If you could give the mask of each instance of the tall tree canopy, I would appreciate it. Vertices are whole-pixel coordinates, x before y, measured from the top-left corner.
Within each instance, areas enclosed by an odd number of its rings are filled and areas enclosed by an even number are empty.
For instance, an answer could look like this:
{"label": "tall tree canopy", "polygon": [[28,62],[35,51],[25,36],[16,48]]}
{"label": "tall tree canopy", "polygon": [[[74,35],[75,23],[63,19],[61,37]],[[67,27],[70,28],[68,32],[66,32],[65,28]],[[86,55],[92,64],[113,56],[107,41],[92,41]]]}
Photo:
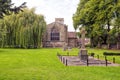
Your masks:
{"label": "tall tree canopy", "polygon": [[7,16],[4,17],[4,19],[0,20],[0,26],[1,26],[5,29],[7,33],[5,33],[5,34],[2,38],[1,46],[4,47],[14,47],[29,48],[39,48],[41,47],[42,37],[44,33],[44,31],[46,28],[46,23],[44,19],[44,16],[42,15],[35,14],[35,10],[34,8],[30,10],[28,9],[24,9],[24,11],[17,14],[12,13],[14,14]]}
{"label": "tall tree canopy", "polygon": [[[79,2],[76,13],[73,16],[73,21],[75,30],[77,27],[78,29],[81,24],[81,26],[86,28],[88,35],[91,39],[92,42],[91,42],[93,46],[97,44],[108,44],[110,40],[109,39],[111,31],[116,27],[117,27],[117,31],[114,32],[118,32],[117,35],[120,31],[120,26],[119,28],[120,24],[119,26],[120,20],[119,21],[120,17],[120,10],[119,12],[120,6],[120,0],[80,0],[80,4]],[[119,36],[118,34],[117,38]],[[119,42],[119,41],[120,40],[116,41]]]}
{"label": "tall tree canopy", "polygon": [[19,13],[17,12],[22,11],[22,8],[27,7],[25,6],[26,2],[22,3],[19,7],[14,6],[13,8],[13,5],[15,4],[11,3],[11,0],[0,0],[0,18],[3,18],[5,14],[6,15],[10,15],[10,12]]}

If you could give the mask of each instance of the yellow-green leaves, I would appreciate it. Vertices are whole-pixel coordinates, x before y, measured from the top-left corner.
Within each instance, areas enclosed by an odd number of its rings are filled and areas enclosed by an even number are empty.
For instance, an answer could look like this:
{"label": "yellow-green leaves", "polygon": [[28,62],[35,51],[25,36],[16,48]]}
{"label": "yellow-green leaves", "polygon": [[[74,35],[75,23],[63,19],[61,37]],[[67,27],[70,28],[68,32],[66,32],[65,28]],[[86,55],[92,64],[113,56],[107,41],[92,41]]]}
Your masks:
{"label": "yellow-green leaves", "polygon": [[46,28],[46,23],[44,19],[44,16],[36,14],[35,15],[35,11],[34,13],[35,9],[24,9],[24,12],[20,12],[19,14],[13,14],[9,16],[6,16],[4,20],[3,20],[5,24],[3,25],[6,26],[6,29],[8,33],[7,33],[5,37],[6,39],[6,41],[5,39],[3,43],[5,48],[7,46],[9,47],[13,47],[28,48],[37,48],[41,47],[42,37],[43,33],[44,34],[43,32]]}

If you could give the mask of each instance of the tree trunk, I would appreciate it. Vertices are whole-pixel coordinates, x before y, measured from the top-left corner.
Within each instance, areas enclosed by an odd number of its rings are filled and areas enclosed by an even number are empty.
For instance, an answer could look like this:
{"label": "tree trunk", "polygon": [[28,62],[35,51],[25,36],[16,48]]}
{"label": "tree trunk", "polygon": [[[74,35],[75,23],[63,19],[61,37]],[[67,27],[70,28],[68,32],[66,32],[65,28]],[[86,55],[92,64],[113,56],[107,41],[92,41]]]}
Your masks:
{"label": "tree trunk", "polygon": [[118,37],[117,48],[118,49],[120,49],[120,34],[119,32]]}
{"label": "tree trunk", "polygon": [[97,48],[101,48],[101,45],[99,41],[97,46],[99,47]]}
{"label": "tree trunk", "polygon": [[120,49],[120,42],[117,42],[117,49]]}
{"label": "tree trunk", "polygon": [[[107,41],[108,39],[109,41],[109,34],[106,35],[106,42],[105,42],[107,45],[108,50],[110,47],[110,45]],[[107,27],[108,25],[108,30],[107,30],[109,33],[110,29],[110,24],[108,19]]]}
{"label": "tree trunk", "polygon": [[91,43],[91,47],[94,47],[93,41],[94,43],[93,38],[92,36],[90,42]]}
{"label": "tree trunk", "polygon": [[108,43],[107,46],[108,49],[110,49],[110,43]]}
{"label": "tree trunk", "polygon": [[107,23],[108,28],[107,30],[109,33],[110,29],[110,26],[109,19]]}

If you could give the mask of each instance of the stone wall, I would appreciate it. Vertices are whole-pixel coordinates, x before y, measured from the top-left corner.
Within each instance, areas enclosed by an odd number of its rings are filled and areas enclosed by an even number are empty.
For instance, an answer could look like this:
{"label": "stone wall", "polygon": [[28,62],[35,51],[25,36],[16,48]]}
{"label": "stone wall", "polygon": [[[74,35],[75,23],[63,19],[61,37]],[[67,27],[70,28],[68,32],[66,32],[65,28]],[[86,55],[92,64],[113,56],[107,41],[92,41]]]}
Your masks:
{"label": "stone wall", "polygon": [[[65,20],[57,19],[58,20],[54,22],[52,23],[47,25],[46,33],[45,33],[43,41],[43,47],[63,47],[64,43],[67,43],[68,39],[67,38],[67,27],[64,23],[63,25],[63,22],[61,23],[57,21],[60,20],[63,21]],[[53,28],[57,30],[59,32],[60,38],[59,36],[59,41],[52,41],[51,38],[51,31]]]}
{"label": "stone wall", "polygon": [[76,42],[77,44],[76,40],[78,39],[74,38],[69,38],[68,41],[68,46],[71,47],[76,47],[77,46]]}

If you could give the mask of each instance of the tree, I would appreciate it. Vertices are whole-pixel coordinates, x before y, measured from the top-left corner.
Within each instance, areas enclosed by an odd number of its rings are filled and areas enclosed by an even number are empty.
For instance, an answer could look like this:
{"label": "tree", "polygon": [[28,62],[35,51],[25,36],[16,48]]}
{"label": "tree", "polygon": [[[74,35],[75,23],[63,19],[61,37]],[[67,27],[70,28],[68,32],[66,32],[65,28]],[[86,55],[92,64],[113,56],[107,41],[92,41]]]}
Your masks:
{"label": "tree", "polygon": [[78,5],[77,10],[75,14],[74,13],[72,19],[73,17],[73,26],[76,32],[76,29],[78,29],[80,24],[81,24],[79,20],[80,20],[80,14],[81,16],[80,12],[81,13],[80,11],[84,8],[85,4],[90,0],[80,0],[80,3]]}
{"label": "tree", "polygon": [[[92,32],[94,28],[93,24],[95,23],[95,20],[97,16],[96,15],[95,17],[96,13],[94,13],[98,11],[97,3],[98,4],[100,3],[97,1],[91,1],[87,0],[85,4],[85,1],[81,1],[80,0],[80,4],[79,4],[76,12],[74,16],[73,15],[73,20],[74,24],[78,26],[81,25],[81,26],[86,28],[88,35],[88,37],[90,37],[92,42],[91,43],[95,42],[93,40],[94,35],[92,35]],[[82,3],[84,2],[84,6]]]}
{"label": "tree", "polygon": [[[0,0],[0,18],[3,18],[5,14],[6,15],[10,15],[11,12],[18,13],[20,11],[24,11],[22,9],[27,6],[25,6],[26,4],[26,2],[23,3],[18,7],[15,6],[14,8],[13,5],[15,4],[11,3],[11,0]],[[12,9],[12,7],[13,7],[13,8]]]}
{"label": "tree", "polygon": [[[91,39],[92,46],[95,46],[93,45],[97,46],[99,44],[107,44],[107,40],[109,40],[109,33],[112,28],[116,26],[110,26],[113,24],[111,23],[114,18],[119,15],[119,9],[120,7],[119,2],[120,4],[119,0],[88,0],[86,3],[82,4],[82,2],[85,2],[81,0],[81,1],[78,5],[77,11],[76,12],[73,16],[74,27],[76,28],[76,26],[80,26],[81,24],[81,26],[86,28],[88,34],[87,34]],[[99,42],[101,43],[98,43]]]}
{"label": "tree", "polygon": [[115,3],[114,7],[115,5],[114,12],[115,18],[115,22],[112,24],[116,27],[114,27],[116,31],[116,35],[117,45],[117,49],[120,49],[120,10],[119,12],[120,8],[120,0],[115,0],[114,5]]}
{"label": "tree", "polygon": [[[0,0],[0,19],[4,19],[2,18],[6,15],[9,15],[13,13],[18,13],[20,11],[24,11],[22,9],[26,7],[25,4],[26,6],[26,2],[22,3],[21,5],[17,7],[15,6],[13,7],[14,4],[10,2],[12,1],[10,0]],[[4,39],[5,33],[8,33],[4,31],[6,31],[4,27],[0,26],[0,41],[5,41],[1,39]],[[1,22],[0,24],[2,24]]]}
{"label": "tree", "polygon": [[22,12],[17,13],[19,14],[13,14],[15,13],[11,14],[13,15],[5,16],[3,20],[1,20],[2,22],[2,26],[4,26],[7,32],[3,40],[5,41],[2,42],[3,47],[11,47],[26,48],[39,48],[41,47],[42,37],[45,31],[44,31],[46,28],[46,23],[44,19],[44,16],[42,15],[35,14],[35,10],[34,8],[30,10],[28,9],[24,9],[24,11]]}

